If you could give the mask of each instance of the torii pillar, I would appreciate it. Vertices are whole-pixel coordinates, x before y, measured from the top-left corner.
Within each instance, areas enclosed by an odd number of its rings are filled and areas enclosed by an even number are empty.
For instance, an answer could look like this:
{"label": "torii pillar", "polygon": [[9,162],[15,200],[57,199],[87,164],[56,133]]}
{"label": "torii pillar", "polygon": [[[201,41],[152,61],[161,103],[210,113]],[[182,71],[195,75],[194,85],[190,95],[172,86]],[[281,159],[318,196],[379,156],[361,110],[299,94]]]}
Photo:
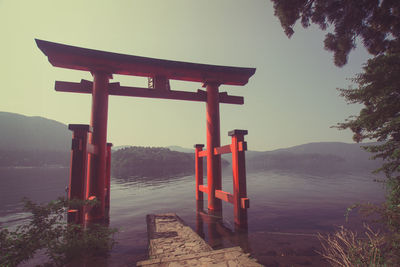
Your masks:
{"label": "torii pillar", "polygon": [[222,211],[222,200],[215,197],[215,190],[222,190],[221,155],[214,155],[214,148],[220,147],[220,125],[219,102],[219,82],[208,82],[205,84],[207,92],[206,112],[207,128],[206,126],[207,135],[207,173],[208,195],[208,209],[210,213],[220,214]]}
{"label": "torii pillar", "polygon": [[108,73],[103,71],[91,71],[94,80],[93,84],[92,99],[91,121],[90,124],[93,128],[93,132],[89,135],[89,142],[95,146],[97,150],[95,155],[89,155],[88,182],[87,195],[87,199],[94,196],[98,202],[89,213],[87,218],[89,222],[101,222],[105,217],[105,191],[107,156],[107,130],[108,108],[108,97],[109,79],[113,76]]}

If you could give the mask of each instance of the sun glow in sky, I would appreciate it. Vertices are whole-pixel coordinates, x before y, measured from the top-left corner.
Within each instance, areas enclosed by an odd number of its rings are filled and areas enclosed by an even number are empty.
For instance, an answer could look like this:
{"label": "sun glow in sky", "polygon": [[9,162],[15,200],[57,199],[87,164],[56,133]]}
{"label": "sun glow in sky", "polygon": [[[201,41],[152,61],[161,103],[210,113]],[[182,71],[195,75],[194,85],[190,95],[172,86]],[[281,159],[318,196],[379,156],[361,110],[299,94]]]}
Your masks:
{"label": "sun glow in sky", "polygon": [[[343,68],[334,67],[331,53],[323,49],[324,33],[314,27],[305,30],[298,26],[293,37],[287,39],[273,10],[272,3],[266,0],[238,1],[228,0],[211,1],[181,0],[124,0],[112,1],[0,0],[0,31],[1,35],[0,64],[1,90],[0,111],[14,112],[30,116],[40,116],[66,123],[90,123],[91,95],[58,92],[54,91],[54,80],[77,82],[82,79],[93,80],[89,73],[52,67],[35,43],[34,38],[88,48],[148,57],[209,64],[258,68],[246,86],[221,86],[219,91],[226,91],[230,94],[244,96],[245,105],[221,104],[221,145],[230,142],[227,132],[233,129],[247,129],[250,133],[246,137],[250,150],[268,150],[311,142],[332,141],[351,142],[351,132],[329,128],[351,115],[358,113],[360,106],[348,105],[338,94],[336,87],[347,88],[350,84],[349,79],[359,72],[368,55],[361,46],[350,54],[349,63]],[[177,145],[190,148],[196,143],[205,143],[206,134],[205,103],[114,96],[110,96],[109,105],[108,141],[118,145],[162,146]],[[114,75],[112,82],[120,82],[124,85],[146,87],[147,79]],[[201,84],[171,81],[171,89],[194,91],[200,88]]]}

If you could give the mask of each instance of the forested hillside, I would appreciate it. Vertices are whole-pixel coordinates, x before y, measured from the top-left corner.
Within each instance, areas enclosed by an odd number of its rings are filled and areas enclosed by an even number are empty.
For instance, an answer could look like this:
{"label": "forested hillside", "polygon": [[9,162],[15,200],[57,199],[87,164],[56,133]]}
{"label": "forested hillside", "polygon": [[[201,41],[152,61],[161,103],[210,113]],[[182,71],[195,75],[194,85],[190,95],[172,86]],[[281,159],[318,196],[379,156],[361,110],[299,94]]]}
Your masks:
{"label": "forested hillside", "polygon": [[149,177],[154,177],[178,175],[190,174],[194,172],[194,154],[172,151],[168,148],[154,147],[128,147],[115,151],[112,155],[112,175],[118,177],[129,177],[133,176],[142,177],[144,176]]}

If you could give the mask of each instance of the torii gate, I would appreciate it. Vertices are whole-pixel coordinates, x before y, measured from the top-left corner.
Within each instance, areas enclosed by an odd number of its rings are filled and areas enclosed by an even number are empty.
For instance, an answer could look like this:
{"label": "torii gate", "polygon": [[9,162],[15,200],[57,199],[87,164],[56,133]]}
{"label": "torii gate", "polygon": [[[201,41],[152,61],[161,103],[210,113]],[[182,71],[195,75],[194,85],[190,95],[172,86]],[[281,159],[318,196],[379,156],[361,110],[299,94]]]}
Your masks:
{"label": "torii gate", "polygon": [[[196,167],[200,157],[207,156],[207,187],[202,185],[202,171],[196,168],[196,198],[202,201],[199,191],[206,192],[208,196],[208,209],[212,212],[218,212],[222,211],[221,199],[235,204],[235,223],[236,221],[236,208],[240,213],[240,208],[249,204],[243,204],[247,198],[236,194],[236,187],[234,195],[221,191],[221,158],[220,154],[232,152],[233,156],[234,173],[245,173],[244,167],[239,167],[234,161],[241,161],[244,165],[244,157],[245,143],[242,136],[248,131],[232,131],[232,145],[220,148],[220,126],[219,103],[236,104],[244,104],[243,97],[229,95],[225,92],[219,92],[219,85],[245,85],[257,69],[248,68],[220,66],[165,60],[120,54],[72,46],[36,39],[36,43],[40,50],[47,56],[50,63],[56,67],[86,71],[90,72],[93,77],[93,82],[82,80],[78,83],[55,81],[55,91],[92,94],[92,105],[90,126],[76,125],[70,125],[69,129],[74,130],[73,148],[78,146],[84,153],[79,155],[75,154],[77,158],[81,157],[78,163],[79,167],[77,172],[71,161],[71,168],[69,198],[77,197],[82,200],[95,197],[100,204],[89,212],[86,221],[102,221],[106,216],[106,208],[109,203],[109,173],[110,147],[107,143],[108,95],[114,95],[182,100],[206,102],[207,140],[207,150],[202,151],[202,145],[196,145]],[[128,87],[122,86],[118,83],[108,83],[113,74],[149,77],[149,88]],[[203,83],[207,91],[200,90],[192,92],[170,90],[169,79]],[[74,144],[74,139],[82,143]],[[108,183],[108,197],[106,188]],[[91,153],[87,159],[87,153]],[[242,151],[242,155],[237,152]]]}

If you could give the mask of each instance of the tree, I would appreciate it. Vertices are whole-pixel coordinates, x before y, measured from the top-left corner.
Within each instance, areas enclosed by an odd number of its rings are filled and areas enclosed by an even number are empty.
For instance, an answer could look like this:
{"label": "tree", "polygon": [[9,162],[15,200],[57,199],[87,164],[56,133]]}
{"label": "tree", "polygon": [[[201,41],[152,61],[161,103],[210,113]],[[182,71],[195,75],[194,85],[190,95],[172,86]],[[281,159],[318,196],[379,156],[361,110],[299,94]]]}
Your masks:
{"label": "tree", "polygon": [[358,88],[339,89],[340,93],[348,103],[358,103],[364,105],[358,115],[349,117],[345,122],[337,125],[338,129],[349,129],[354,133],[353,138],[357,143],[365,139],[370,139],[379,141],[378,145],[365,148],[375,154],[373,158],[382,158],[385,162],[376,172],[383,171],[386,177],[387,193],[387,201],[381,206],[366,205],[362,208],[368,212],[377,212],[380,216],[381,220],[387,227],[386,250],[387,264],[400,264],[400,0],[271,0],[274,4],[275,14],[280,20],[282,27],[289,38],[294,34],[293,27],[299,19],[303,27],[307,27],[312,23],[316,24],[327,33],[324,42],[325,49],[334,52],[334,63],[340,67],[346,64],[348,55],[356,46],[358,38],[373,57],[367,61],[363,68],[363,72],[352,79]]}
{"label": "tree", "polygon": [[367,150],[375,154],[373,158],[382,158],[384,161],[383,166],[374,172],[382,171],[386,177],[386,185],[387,189],[386,202],[381,206],[368,205],[360,206],[362,211],[369,214],[374,212],[380,214],[380,221],[386,225],[389,235],[387,236],[388,246],[386,255],[397,264],[400,264],[400,53],[388,53],[388,52],[368,60],[367,64],[363,67],[364,72],[356,76],[353,80],[359,87],[355,89],[339,89],[341,93],[348,103],[359,103],[364,105],[358,116],[353,116],[349,118],[343,123],[338,124],[338,129],[351,129],[354,134],[353,139],[357,142],[367,139],[374,139],[380,142],[377,145],[366,147]]}
{"label": "tree", "polygon": [[294,32],[293,27],[299,19],[303,27],[307,28],[312,23],[317,24],[324,31],[333,28],[333,32],[328,32],[325,37],[324,45],[327,50],[334,52],[334,61],[337,66],[342,66],[346,64],[348,55],[356,46],[357,37],[361,39],[363,44],[371,55],[378,55],[388,52],[400,51],[400,2],[397,0],[271,0],[274,4],[275,14],[280,20],[282,26],[287,36],[291,37]]}

